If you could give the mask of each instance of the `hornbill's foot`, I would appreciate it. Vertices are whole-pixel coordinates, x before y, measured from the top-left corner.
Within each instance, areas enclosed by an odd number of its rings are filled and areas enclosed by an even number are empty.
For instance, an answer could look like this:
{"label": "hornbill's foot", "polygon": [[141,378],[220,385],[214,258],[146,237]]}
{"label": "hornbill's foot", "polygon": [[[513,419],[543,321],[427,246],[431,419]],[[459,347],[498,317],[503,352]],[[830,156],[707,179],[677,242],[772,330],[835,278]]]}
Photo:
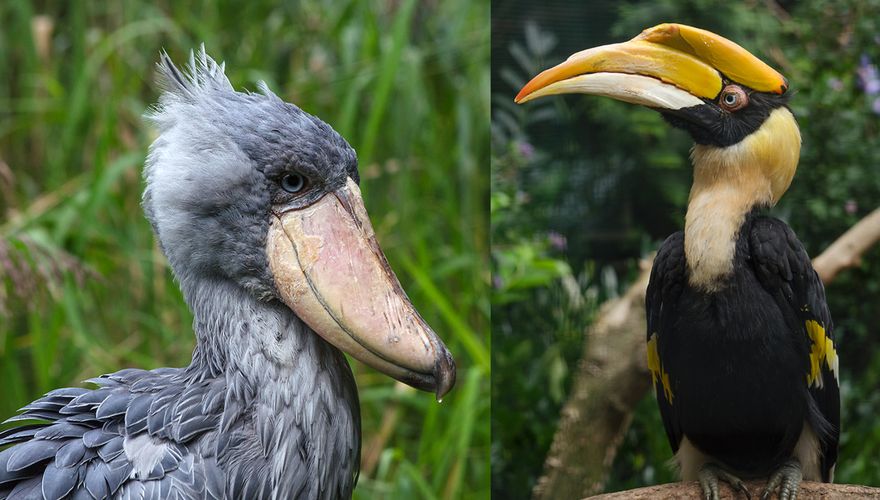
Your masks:
{"label": "hornbill's foot", "polygon": [[726,482],[731,485],[733,489],[744,493],[747,499],[752,500],[748,490],[740,479],[718,465],[713,463],[706,463],[700,470],[698,474],[699,481],[703,494],[704,500],[720,500],[718,485],[719,480]]}
{"label": "hornbill's foot", "polygon": [[778,488],[779,493],[779,500],[795,500],[797,497],[799,486],[803,478],[800,462],[793,458],[786,462],[770,476],[768,483],[761,496],[761,500],[768,500]]}

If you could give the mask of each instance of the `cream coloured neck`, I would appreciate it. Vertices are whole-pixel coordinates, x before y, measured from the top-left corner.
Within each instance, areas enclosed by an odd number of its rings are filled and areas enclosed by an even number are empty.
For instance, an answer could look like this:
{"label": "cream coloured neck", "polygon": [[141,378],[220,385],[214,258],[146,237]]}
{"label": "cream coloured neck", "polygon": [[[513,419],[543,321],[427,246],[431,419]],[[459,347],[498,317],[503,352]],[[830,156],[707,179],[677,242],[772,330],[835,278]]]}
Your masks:
{"label": "cream coloured neck", "polygon": [[685,227],[685,252],[689,274],[689,285],[711,292],[721,290],[726,278],[732,273],[736,240],[747,213],[756,206],[773,206],[787,189],[793,177],[798,163],[801,141],[799,130],[792,114],[785,108],[778,108],[772,112],[759,129],[737,144],[725,148],[696,144],[691,155],[694,166],[694,181],[690,195]]}

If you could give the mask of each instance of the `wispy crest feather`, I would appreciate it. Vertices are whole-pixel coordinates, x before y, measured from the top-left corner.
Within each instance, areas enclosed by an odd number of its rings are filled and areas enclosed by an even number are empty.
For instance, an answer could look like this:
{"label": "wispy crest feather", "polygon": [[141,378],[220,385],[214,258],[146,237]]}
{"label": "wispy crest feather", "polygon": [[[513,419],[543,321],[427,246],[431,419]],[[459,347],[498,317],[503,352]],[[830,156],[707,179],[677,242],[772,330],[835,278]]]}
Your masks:
{"label": "wispy crest feather", "polygon": [[225,73],[225,63],[218,63],[207,54],[204,44],[202,44],[197,52],[191,51],[189,62],[185,72],[181,72],[171,60],[167,53],[163,50],[160,56],[160,60],[157,64],[160,78],[159,84],[165,92],[181,98],[196,98],[200,92],[207,90],[234,90]]}

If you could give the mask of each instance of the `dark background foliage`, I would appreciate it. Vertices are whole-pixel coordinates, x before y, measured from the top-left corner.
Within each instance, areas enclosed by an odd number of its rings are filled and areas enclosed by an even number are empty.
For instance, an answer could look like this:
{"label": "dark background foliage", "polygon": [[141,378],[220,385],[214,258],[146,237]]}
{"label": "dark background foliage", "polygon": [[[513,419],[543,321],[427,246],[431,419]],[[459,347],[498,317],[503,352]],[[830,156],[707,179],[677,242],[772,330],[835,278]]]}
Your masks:
{"label": "dark background foliage", "polygon": [[[530,77],[583,48],[630,39],[643,29],[664,22],[679,22],[709,29],[739,43],[787,75],[794,93],[790,103],[803,133],[802,159],[792,187],[773,212],[792,226],[813,256],[880,203],[880,81],[876,72],[880,57],[880,4],[877,0],[828,2],[822,0],[725,2],[680,0],[612,2],[494,0],[492,7],[493,171],[492,175],[493,295],[493,493],[504,498],[526,498],[540,473],[583,341],[582,334],[600,303],[620,293],[637,274],[639,259],[653,251],[668,234],[682,228],[692,171],[687,157],[691,142],[684,132],[671,129],[652,111],[596,97],[572,96],[545,98],[524,106],[513,105],[512,97]],[[859,267],[842,273],[827,290],[842,359],[843,432],[836,481],[880,486],[874,461],[880,452],[880,394],[880,351],[877,347],[876,317],[880,308],[880,250],[875,248],[867,254]],[[667,463],[671,455],[652,394],[641,403],[614,465],[608,491],[674,480]]]}
{"label": "dark background foliage", "polygon": [[84,379],[126,367],[182,366],[188,364],[193,345],[192,320],[139,206],[142,162],[154,135],[141,116],[157,97],[154,66],[163,47],[180,64],[203,42],[211,55],[227,63],[227,73],[235,88],[255,90],[257,80],[264,80],[279,96],[322,118],[348,139],[358,152],[364,198],[380,243],[418,310],[445,340],[458,361],[458,384],[440,405],[428,394],[411,390],[370,369],[353,362],[360,390],[364,426],[363,468],[355,498],[437,498],[488,497],[489,485],[489,343],[488,256],[489,66],[489,2],[416,0],[174,1],[57,2],[14,0],[0,2],[0,377],[0,420],[52,388],[79,384]]}

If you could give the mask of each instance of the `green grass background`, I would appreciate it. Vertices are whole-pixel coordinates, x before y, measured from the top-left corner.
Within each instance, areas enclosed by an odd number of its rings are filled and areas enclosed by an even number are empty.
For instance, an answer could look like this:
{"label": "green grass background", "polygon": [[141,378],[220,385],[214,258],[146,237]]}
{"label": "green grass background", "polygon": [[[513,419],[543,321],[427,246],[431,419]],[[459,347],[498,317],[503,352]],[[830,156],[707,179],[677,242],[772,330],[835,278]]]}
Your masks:
{"label": "green grass background", "polygon": [[487,498],[489,489],[488,185],[489,131],[489,1],[352,0],[276,2],[201,1],[33,2],[14,0],[0,3],[0,393],[0,416],[4,417],[52,388],[79,384],[82,379],[127,367],[181,366],[188,364],[194,340],[188,311],[139,206],[145,150],[154,136],[141,116],[157,96],[153,66],[162,47],[180,64],[203,41],[211,55],[227,63],[227,73],[236,88],[254,89],[264,79],[277,94],[330,123],[358,150],[365,201],[383,248],[414,303],[454,352],[459,368],[457,388],[439,405],[428,394],[405,389],[373,370],[354,364],[361,393],[364,434],[364,466],[355,498]]}

